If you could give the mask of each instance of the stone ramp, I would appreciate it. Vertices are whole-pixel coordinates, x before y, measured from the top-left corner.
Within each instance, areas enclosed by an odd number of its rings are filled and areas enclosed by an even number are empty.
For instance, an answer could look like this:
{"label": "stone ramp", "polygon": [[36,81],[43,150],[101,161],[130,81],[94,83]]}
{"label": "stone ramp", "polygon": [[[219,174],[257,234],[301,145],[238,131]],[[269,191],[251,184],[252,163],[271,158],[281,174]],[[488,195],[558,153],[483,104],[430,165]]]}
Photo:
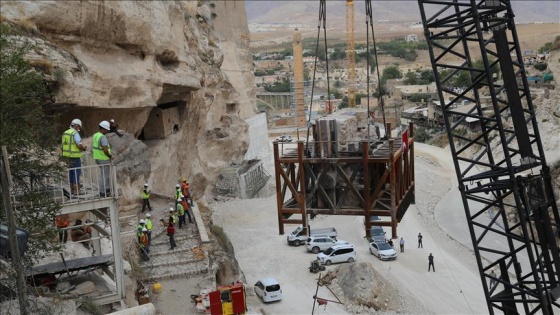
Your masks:
{"label": "stone ramp", "polygon": [[209,262],[207,254],[201,245],[199,233],[196,224],[187,223],[182,229],[176,228],[175,239],[177,246],[174,250],[170,250],[169,238],[164,231],[152,237],[150,253],[150,260],[145,262],[140,263],[145,276],[140,281],[153,281],[157,280],[183,278],[192,275],[203,274],[209,272]]}

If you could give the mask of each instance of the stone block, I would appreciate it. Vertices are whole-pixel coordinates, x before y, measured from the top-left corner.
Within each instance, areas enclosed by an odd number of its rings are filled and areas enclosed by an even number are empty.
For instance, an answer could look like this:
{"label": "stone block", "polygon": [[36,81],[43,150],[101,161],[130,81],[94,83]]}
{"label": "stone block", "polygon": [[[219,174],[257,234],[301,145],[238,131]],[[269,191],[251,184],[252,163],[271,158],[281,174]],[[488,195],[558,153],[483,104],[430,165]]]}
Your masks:
{"label": "stone block", "polygon": [[70,292],[71,294],[76,295],[80,295],[78,296],[89,294],[94,292],[95,290],[95,284],[91,281],[87,281],[77,285],[75,289]]}

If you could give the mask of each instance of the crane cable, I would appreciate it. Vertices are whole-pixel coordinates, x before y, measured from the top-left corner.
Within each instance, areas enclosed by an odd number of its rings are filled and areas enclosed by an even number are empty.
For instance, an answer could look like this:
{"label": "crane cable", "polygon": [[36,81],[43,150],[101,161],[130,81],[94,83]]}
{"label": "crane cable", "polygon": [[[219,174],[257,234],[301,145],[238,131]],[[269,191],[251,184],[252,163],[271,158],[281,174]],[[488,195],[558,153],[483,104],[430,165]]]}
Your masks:
{"label": "crane cable", "polygon": [[[371,0],[365,0],[366,10],[366,25],[370,24],[371,29],[373,44],[374,55],[376,64],[376,71],[378,82],[378,103],[381,108],[383,120],[383,127],[385,130],[385,134],[384,138],[388,138],[389,134],[387,130],[386,117],[384,107],[384,103],[382,89],[381,78],[379,70],[379,64],[378,60],[377,47],[376,43],[374,30],[373,25]],[[367,94],[368,102],[368,119],[369,121],[370,109],[370,94],[369,90],[370,78],[369,74],[370,72],[369,58],[368,56],[367,61]],[[367,26],[367,30],[366,49],[369,57],[369,30]],[[369,136],[369,123],[368,125],[368,138]]]}
{"label": "crane cable", "polygon": [[327,93],[330,106],[330,92],[328,58],[327,44],[326,31],[326,0],[320,0],[318,27],[317,39],[316,42],[315,55],[313,75],[312,84],[311,95],[311,99],[308,111],[309,114],[307,124],[307,128],[306,145],[305,152],[309,153],[308,149],[309,143],[310,134],[312,109],[315,84],[316,72],[318,60],[319,46],[320,35],[321,27],[322,25],[324,35],[325,57],[326,66],[327,82]]}

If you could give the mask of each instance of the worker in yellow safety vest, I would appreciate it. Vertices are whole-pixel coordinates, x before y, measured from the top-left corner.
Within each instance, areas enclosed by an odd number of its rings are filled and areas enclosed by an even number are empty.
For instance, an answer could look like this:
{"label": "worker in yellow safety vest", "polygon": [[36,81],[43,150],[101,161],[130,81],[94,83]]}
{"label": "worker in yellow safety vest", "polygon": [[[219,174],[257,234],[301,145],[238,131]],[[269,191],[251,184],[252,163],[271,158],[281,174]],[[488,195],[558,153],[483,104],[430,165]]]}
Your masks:
{"label": "worker in yellow safety vest", "polygon": [[145,227],[146,227],[148,231],[147,230],[148,240],[148,244],[151,245],[151,238],[153,226],[151,219],[151,214],[149,213],[146,214],[145,223]]}
{"label": "worker in yellow safety vest", "polygon": [[143,213],[147,205],[149,211],[153,211],[152,210],[149,199],[150,197],[150,190],[148,190],[148,183],[144,184],[143,190],[141,192],[143,203],[142,210],[141,212]]}
{"label": "worker in yellow safety vest", "polygon": [[110,145],[107,139],[106,135],[110,129],[110,124],[106,121],[102,121],[99,125],[99,131],[93,135],[93,157],[95,160],[96,164],[100,166],[99,189],[99,193],[100,197],[111,197],[110,172],[110,166],[112,157],[111,152]]}
{"label": "worker in yellow safety vest", "polygon": [[71,191],[71,198],[84,193],[80,191],[81,162],[81,158],[84,152],[88,148],[82,144],[82,140],[79,133],[83,124],[80,119],[73,119],[69,128],[69,129],[64,132],[62,136],[62,156],[67,160],[69,172],[69,179]]}
{"label": "worker in yellow safety vest", "polygon": [[175,213],[175,210],[172,206],[169,210],[169,223],[173,223],[175,225],[177,223],[178,219]]}
{"label": "worker in yellow safety vest", "polygon": [[185,224],[186,226],[185,215],[185,210],[182,204],[183,199],[179,198],[176,203],[176,207],[178,214],[179,224],[179,228],[181,229],[183,224]]}

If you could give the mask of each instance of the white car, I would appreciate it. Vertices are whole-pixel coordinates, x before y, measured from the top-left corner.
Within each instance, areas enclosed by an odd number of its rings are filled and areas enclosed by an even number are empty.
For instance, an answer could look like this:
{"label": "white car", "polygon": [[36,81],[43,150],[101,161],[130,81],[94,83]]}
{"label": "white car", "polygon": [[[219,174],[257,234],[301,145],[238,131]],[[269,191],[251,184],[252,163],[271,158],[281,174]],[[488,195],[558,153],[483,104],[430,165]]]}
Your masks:
{"label": "white car", "polygon": [[281,142],[292,142],[292,137],[289,135],[283,135],[281,136],[276,138],[275,140]]}
{"label": "white car", "polygon": [[325,251],[317,255],[317,259],[323,264],[328,266],[334,263],[338,263],[347,262],[352,263],[356,261],[356,252],[353,244],[342,244],[340,245],[336,245],[329,248]]}
{"label": "white car", "polygon": [[324,251],[333,246],[343,244],[349,244],[345,241],[341,240],[337,240],[327,236],[312,236],[307,239],[305,244],[307,251],[311,251],[312,253],[317,254],[320,252]]}
{"label": "white car", "polygon": [[385,242],[376,243],[372,241],[369,245],[369,249],[371,254],[378,257],[381,260],[395,260],[397,257],[397,253],[394,248],[387,243]]}
{"label": "white car", "polygon": [[266,303],[271,302],[278,301],[282,299],[282,290],[278,281],[273,278],[266,278],[258,281],[254,286],[254,291],[256,295],[260,297],[262,301]]}

